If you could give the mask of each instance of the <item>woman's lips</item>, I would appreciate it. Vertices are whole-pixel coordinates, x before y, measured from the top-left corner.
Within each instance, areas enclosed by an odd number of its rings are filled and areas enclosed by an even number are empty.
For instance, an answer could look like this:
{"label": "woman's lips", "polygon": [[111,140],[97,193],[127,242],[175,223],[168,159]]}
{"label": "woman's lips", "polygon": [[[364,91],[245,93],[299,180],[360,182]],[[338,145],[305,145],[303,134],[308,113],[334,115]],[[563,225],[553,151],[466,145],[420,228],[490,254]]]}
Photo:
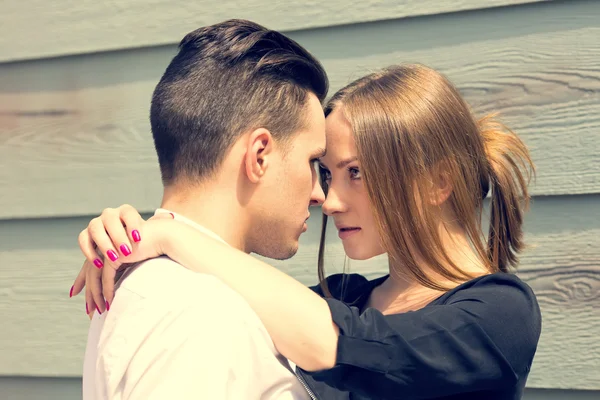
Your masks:
{"label": "woman's lips", "polygon": [[361,231],[361,228],[357,227],[345,227],[347,228],[342,228],[338,230],[338,235],[342,240],[347,238]]}

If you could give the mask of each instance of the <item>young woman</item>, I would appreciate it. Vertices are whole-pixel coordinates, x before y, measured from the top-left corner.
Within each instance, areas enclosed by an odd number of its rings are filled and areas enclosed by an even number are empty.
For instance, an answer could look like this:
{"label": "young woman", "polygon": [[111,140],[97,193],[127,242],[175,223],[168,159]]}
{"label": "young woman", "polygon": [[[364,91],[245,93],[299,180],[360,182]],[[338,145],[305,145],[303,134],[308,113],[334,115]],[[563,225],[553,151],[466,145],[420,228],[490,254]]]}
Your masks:
{"label": "young woman", "polygon": [[[136,229],[143,239],[133,245],[133,257],[138,260],[165,254],[192,270],[213,274],[239,292],[261,318],[279,351],[297,365],[300,377],[318,399],[521,399],[540,335],[542,317],[534,294],[528,286],[509,271],[518,264],[517,254],[523,249],[523,213],[528,201],[527,182],[534,165],[522,140],[489,117],[477,121],[455,87],[438,72],[420,65],[401,65],[360,78],[335,94],[326,106],[327,153],[318,163],[327,197],[322,209],[324,214],[319,262],[320,285],[311,290],[274,268],[246,254],[230,248],[178,222],[165,219],[142,220],[135,210],[126,207],[104,222],[124,228],[129,236]],[[359,275],[337,274],[324,279],[323,260],[327,217],[333,218],[346,253],[351,259],[367,259],[387,252],[389,259],[389,275],[370,281]],[[90,263],[97,257],[93,242],[104,254],[112,248],[111,237],[115,236],[113,228],[83,232],[90,241],[81,247]],[[489,233],[483,232],[484,199],[489,195]],[[75,284],[75,294],[82,289],[86,273],[83,269]],[[92,279],[87,285],[99,285],[99,279]]]}

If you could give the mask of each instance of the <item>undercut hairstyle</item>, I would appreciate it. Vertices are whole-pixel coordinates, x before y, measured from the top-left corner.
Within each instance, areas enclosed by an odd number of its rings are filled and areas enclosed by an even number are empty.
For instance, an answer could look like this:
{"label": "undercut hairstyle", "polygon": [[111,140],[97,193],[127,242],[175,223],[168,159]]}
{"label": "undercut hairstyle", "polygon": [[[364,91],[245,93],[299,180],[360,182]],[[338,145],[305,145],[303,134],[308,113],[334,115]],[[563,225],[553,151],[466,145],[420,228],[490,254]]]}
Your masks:
{"label": "undercut hairstyle", "polygon": [[286,145],[297,131],[307,125],[307,101],[310,92],[323,102],[328,90],[328,79],[322,65],[306,50],[296,42],[282,34],[250,21],[233,19],[198,29],[186,35],[179,45],[179,51],[168,66],[153,94],[150,115],[151,127],[160,167],[163,184],[167,186],[182,178],[200,182],[215,173],[230,148],[243,133],[260,128],[268,129],[276,142]]}

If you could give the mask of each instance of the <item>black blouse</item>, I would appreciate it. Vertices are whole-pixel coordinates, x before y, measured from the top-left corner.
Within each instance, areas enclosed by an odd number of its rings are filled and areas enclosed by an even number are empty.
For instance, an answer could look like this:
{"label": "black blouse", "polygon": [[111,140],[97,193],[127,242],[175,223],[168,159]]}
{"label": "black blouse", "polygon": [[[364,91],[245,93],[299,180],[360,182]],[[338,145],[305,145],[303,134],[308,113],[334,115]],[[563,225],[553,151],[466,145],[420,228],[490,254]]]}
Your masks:
{"label": "black blouse", "polygon": [[[384,277],[369,281],[359,274],[344,275],[340,274],[328,277],[328,286],[334,298],[327,298],[334,322],[340,327],[336,366],[331,369],[315,372],[297,371],[319,399],[460,399],[509,400],[520,399],[528,376],[541,331],[541,314],[534,294],[530,287],[513,274],[495,273],[469,281],[444,294],[420,310],[392,315],[384,315],[376,309],[364,309],[371,292],[388,277]],[[319,286],[311,288],[323,296]]]}

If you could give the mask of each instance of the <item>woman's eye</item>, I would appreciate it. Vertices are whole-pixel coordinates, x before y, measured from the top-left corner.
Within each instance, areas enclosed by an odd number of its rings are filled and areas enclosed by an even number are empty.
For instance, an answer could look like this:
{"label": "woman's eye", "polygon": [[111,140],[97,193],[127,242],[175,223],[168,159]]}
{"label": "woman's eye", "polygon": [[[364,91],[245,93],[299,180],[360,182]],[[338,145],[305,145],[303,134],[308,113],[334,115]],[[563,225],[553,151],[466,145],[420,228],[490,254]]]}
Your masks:
{"label": "woman's eye", "polygon": [[347,170],[349,170],[351,179],[361,179],[361,175],[360,170],[356,167],[352,167]]}

